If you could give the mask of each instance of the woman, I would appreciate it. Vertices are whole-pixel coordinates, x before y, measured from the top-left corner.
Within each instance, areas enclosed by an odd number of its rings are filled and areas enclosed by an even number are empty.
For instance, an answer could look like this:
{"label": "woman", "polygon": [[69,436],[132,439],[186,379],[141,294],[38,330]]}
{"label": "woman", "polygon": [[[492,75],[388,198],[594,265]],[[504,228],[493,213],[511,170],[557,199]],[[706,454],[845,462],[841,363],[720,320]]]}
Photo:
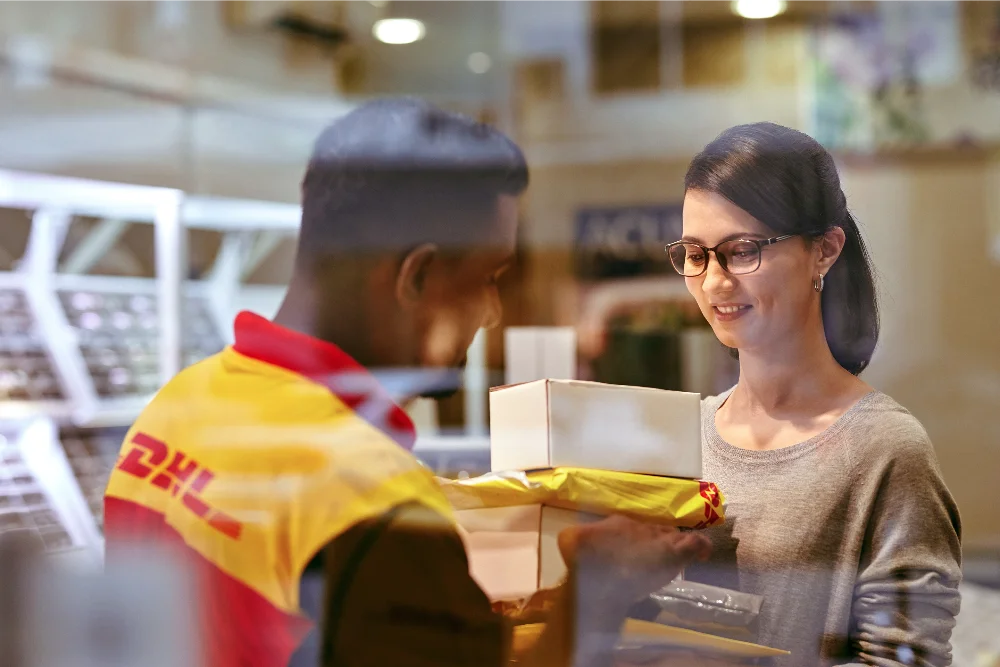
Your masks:
{"label": "woman", "polygon": [[763,123],[730,128],[693,160],[685,180],[682,240],[667,246],[668,255],[721,342],[739,354],[740,374],[735,388],[703,402],[704,476],[718,484],[728,498],[727,525],[709,531],[716,550],[706,567],[691,570],[690,577],[764,596],[758,641],[793,652],[781,665],[949,665],[950,636],[959,607],[960,523],[956,506],[942,479],[932,446],[920,423],[902,407],[858,378],[870,361],[878,337],[878,316],[872,266],[855,221],[848,211],[832,156],[809,136],[778,125]]}

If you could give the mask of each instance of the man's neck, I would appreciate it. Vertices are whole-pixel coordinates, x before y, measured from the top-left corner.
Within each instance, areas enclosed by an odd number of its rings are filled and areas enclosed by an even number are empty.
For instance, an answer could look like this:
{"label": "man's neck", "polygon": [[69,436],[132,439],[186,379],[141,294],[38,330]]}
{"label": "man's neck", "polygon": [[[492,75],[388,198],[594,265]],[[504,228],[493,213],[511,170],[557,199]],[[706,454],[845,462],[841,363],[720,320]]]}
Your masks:
{"label": "man's neck", "polygon": [[[381,386],[398,405],[404,407],[418,397],[426,395],[448,395],[461,386],[461,369],[439,369],[421,368],[397,358],[391,358],[377,352],[370,327],[371,317],[362,294],[357,290],[350,294],[346,293],[334,303],[320,300],[307,284],[294,281],[273,320],[276,324],[334,345],[373,374]],[[399,352],[405,346],[401,344],[384,346],[392,352]]]}
{"label": "man's neck", "polygon": [[361,303],[353,301],[347,292],[335,302],[321,303],[316,293],[309,285],[293,279],[286,295],[273,320],[278,325],[335,345],[357,362],[367,368],[375,368],[386,363],[377,359],[371,348],[371,335],[367,329],[366,314]]}

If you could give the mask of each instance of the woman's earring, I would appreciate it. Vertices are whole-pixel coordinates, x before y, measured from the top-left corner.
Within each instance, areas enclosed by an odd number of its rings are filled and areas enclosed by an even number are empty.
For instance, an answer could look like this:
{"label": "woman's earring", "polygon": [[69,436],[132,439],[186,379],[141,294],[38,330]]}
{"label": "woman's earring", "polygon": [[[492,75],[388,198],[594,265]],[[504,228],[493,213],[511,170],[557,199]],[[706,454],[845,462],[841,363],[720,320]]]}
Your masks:
{"label": "woman's earring", "polygon": [[824,274],[819,274],[817,279],[813,279],[813,289],[817,292],[822,292],[824,288]]}

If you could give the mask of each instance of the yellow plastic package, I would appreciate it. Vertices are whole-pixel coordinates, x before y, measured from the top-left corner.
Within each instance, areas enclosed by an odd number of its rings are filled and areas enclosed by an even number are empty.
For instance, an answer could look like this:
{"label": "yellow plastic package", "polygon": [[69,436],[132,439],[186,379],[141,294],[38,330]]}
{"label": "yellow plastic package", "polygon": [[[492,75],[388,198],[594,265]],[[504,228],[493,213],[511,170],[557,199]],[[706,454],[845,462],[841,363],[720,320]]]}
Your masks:
{"label": "yellow plastic package", "polygon": [[529,472],[514,471],[493,473],[463,480],[440,480],[442,490],[456,510],[507,507],[536,504],[600,514],[623,514],[638,519],[697,529],[721,524],[724,520],[724,497],[715,484],[703,481],[576,468],[556,468]]}

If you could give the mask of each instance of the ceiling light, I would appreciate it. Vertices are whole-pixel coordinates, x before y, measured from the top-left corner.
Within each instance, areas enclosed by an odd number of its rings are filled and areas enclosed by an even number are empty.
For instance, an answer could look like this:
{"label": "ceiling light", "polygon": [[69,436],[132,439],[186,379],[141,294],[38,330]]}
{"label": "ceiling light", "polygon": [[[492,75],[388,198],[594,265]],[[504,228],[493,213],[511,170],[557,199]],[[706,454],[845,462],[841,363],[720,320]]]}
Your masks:
{"label": "ceiling light", "polygon": [[389,44],[408,44],[418,41],[425,36],[425,27],[423,23],[415,19],[405,18],[388,18],[376,21],[373,27],[373,35],[381,42]]}
{"label": "ceiling light", "polygon": [[786,0],[734,0],[732,4],[733,11],[744,18],[751,19],[765,19],[774,17],[784,12],[787,8],[787,4]]}
{"label": "ceiling light", "polygon": [[481,52],[477,52],[469,55],[467,62],[467,66],[473,73],[480,74],[486,73],[492,67],[492,60],[488,54]]}

